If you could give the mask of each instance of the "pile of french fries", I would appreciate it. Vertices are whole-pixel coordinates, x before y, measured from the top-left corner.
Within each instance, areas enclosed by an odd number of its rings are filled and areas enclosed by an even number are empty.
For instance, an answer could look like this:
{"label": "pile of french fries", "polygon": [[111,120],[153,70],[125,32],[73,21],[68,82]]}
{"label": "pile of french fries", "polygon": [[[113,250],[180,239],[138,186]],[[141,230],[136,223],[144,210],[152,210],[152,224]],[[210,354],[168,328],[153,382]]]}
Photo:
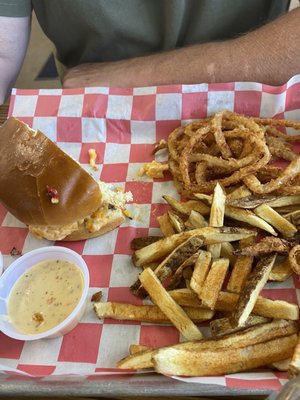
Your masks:
{"label": "pile of french fries", "polygon": [[[95,302],[94,309],[99,318],[108,318],[156,323],[173,323],[186,341],[177,345],[156,349],[133,345],[128,356],[118,362],[117,368],[138,370],[150,367],[163,374],[193,376],[226,374],[266,366],[281,369],[289,368],[291,377],[299,372],[298,326],[296,322],[299,318],[299,305],[263,297],[259,294],[268,281],[284,281],[294,273],[288,257],[298,245],[296,239],[297,228],[279,209],[300,204],[300,196],[280,196],[260,202],[257,196],[253,197],[245,187],[240,187],[228,194],[217,184],[212,196],[198,195],[199,199],[182,202],[169,196],[163,196],[170,206],[170,210],[158,218],[163,237],[145,237],[133,239],[133,264],[143,269],[138,280],[130,287],[133,293],[141,297],[149,296],[153,303],[139,306],[125,303]],[[196,324],[209,320],[210,334],[207,338]],[[241,208],[245,203],[249,205],[253,199],[256,203],[255,208]],[[257,241],[257,234],[263,230],[266,234],[262,240]]]}
{"label": "pile of french fries", "polygon": [[[189,376],[218,375],[246,371],[265,366],[288,371],[290,378],[300,373],[300,345],[298,333],[299,306],[285,301],[273,300],[261,296],[261,292],[267,282],[281,282],[287,279],[294,273],[300,274],[300,248],[297,237],[298,231],[300,195],[255,195],[243,184],[232,190],[226,190],[217,183],[211,195],[195,193],[194,199],[181,201],[166,195],[164,198],[171,210],[157,218],[163,237],[146,237],[133,239],[133,265],[142,269],[138,279],[131,287],[132,293],[143,298],[149,296],[153,304],[138,305],[110,302],[94,302],[94,309],[98,317],[147,322],[172,324],[178,329],[185,341],[176,345],[159,348],[148,348],[132,344],[128,355],[117,363],[117,368],[137,370],[152,368],[161,374]],[[199,327],[204,320],[210,325],[210,334],[206,337]]]}

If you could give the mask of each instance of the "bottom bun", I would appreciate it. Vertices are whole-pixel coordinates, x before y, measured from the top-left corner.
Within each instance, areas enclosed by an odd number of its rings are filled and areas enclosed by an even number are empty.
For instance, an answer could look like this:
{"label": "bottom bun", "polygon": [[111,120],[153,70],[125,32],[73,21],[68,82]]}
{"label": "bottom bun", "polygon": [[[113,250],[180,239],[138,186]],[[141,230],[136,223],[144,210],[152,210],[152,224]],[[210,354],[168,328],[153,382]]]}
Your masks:
{"label": "bottom bun", "polygon": [[111,208],[105,206],[100,208],[88,218],[68,225],[56,226],[30,225],[29,230],[36,238],[41,239],[42,238],[53,241],[75,241],[88,239],[102,235],[116,228],[123,223],[126,219],[121,209],[115,207]]}
{"label": "bottom bun", "polygon": [[100,227],[97,231],[92,232],[88,231],[84,224],[80,225],[78,230],[75,231],[61,240],[65,241],[75,241],[88,239],[92,238],[97,237],[115,229],[125,221],[124,213],[120,210],[116,210],[115,212],[111,213],[107,216],[105,224]]}

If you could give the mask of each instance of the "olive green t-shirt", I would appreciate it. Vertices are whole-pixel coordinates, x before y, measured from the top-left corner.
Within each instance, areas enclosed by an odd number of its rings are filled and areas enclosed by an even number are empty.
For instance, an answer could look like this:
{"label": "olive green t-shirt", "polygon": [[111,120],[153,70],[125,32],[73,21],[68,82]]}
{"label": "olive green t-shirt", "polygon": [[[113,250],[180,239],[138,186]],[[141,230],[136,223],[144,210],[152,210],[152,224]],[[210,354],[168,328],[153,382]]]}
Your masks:
{"label": "olive green t-shirt", "polygon": [[197,43],[226,39],[238,36],[276,17],[287,10],[289,0],[0,0],[0,15],[5,16],[18,17],[30,15],[34,11],[43,30],[56,47],[58,61],[69,67],[85,62],[111,61],[155,53]]}

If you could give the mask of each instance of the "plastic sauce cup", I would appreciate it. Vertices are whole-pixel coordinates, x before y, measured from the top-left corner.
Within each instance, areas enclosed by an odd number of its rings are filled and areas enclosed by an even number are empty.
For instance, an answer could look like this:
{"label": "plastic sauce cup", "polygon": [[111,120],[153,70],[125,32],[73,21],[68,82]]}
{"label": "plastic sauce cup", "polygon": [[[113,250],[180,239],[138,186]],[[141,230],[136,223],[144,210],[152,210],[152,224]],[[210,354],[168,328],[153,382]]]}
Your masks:
{"label": "plastic sauce cup", "polygon": [[[4,272],[0,279],[0,330],[6,335],[12,338],[20,340],[26,340],[30,341],[47,338],[53,338],[64,335],[73,329],[81,319],[86,308],[89,285],[89,272],[86,264],[81,256],[72,250],[64,247],[54,246],[40,248],[29,252],[20,257],[11,264]],[[24,334],[18,331],[10,321],[8,313],[8,301],[11,290],[19,277],[31,267],[40,262],[52,259],[58,259],[67,261],[76,265],[81,271],[83,275],[84,283],[83,291],[80,299],[73,311],[69,314],[67,318],[56,326],[47,331],[36,334]]]}

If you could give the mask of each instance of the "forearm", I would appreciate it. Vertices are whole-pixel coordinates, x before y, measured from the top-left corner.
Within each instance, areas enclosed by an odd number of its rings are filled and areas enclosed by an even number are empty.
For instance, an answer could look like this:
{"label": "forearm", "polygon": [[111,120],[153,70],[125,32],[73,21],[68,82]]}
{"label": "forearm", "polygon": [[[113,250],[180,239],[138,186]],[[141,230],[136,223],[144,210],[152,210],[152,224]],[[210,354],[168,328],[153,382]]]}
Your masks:
{"label": "forearm", "polygon": [[30,31],[30,17],[17,18],[0,17],[0,104],[2,104],[7,96],[17,77],[25,55],[28,43]]}
{"label": "forearm", "polygon": [[273,85],[279,85],[285,82],[293,75],[300,72],[300,7],[273,22],[245,35],[233,40],[195,45],[173,51],[127,60],[108,63],[86,64],[71,69],[65,76],[64,87],[103,85],[110,86],[145,86],[152,85],[184,83],[188,84],[204,82],[255,81]]}

